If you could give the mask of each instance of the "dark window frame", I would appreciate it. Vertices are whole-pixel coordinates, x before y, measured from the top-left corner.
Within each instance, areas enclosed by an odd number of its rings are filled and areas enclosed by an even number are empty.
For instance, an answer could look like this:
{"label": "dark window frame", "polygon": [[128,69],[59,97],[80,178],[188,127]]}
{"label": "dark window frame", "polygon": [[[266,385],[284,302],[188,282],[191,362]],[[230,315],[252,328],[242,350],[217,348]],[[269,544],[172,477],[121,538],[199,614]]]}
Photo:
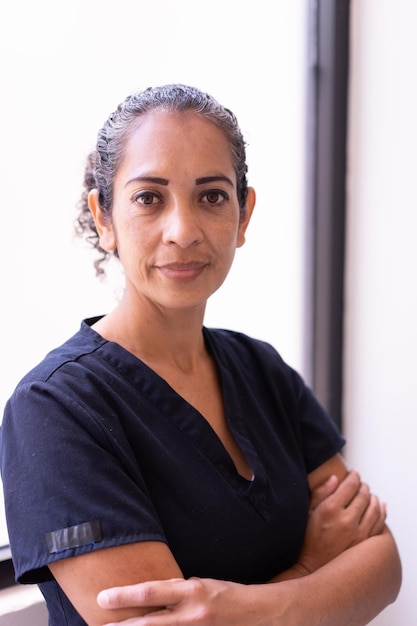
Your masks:
{"label": "dark window frame", "polygon": [[309,11],[309,74],[308,97],[308,173],[306,210],[307,214],[307,301],[310,305],[306,313],[307,335],[310,339],[306,356],[306,367],[314,393],[342,431],[343,428],[342,410],[343,392],[343,343],[346,201],[349,57],[350,21],[350,0],[310,0]]}

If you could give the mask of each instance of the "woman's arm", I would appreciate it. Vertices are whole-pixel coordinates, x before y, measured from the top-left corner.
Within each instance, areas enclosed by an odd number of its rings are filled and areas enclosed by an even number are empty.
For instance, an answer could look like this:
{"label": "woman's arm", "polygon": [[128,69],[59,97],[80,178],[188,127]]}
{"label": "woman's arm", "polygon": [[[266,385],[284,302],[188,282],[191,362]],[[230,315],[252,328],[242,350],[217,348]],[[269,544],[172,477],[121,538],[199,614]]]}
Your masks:
{"label": "woman's arm", "polygon": [[291,568],[274,577],[274,582],[292,579],[311,573],[327,563],[350,547],[380,533],[384,530],[386,518],[386,505],[370,492],[369,487],[361,481],[359,474],[354,471],[348,472],[341,456],[337,455],[309,475],[311,491],[310,514],[303,545],[297,561]]}
{"label": "woman's arm", "polygon": [[[312,501],[314,509],[311,515],[306,536],[312,539],[304,545],[314,549],[303,549],[301,554],[308,558],[300,561],[302,568],[288,571],[275,580],[282,580],[304,576],[298,581],[293,580],[265,585],[246,586],[220,581],[196,580],[184,581],[180,570],[169,548],[161,542],[146,542],[104,549],[77,557],[62,560],[50,565],[52,573],[75,607],[90,626],[98,626],[110,621],[117,622],[134,617],[134,622],[125,622],[134,626],[145,624],[211,624],[232,625],[283,624],[290,626],[289,618],[299,620],[298,610],[306,611],[303,620],[309,613],[309,603],[301,610],[298,598],[298,583],[305,589],[306,599],[309,595],[311,575],[305,575],[308,569],[318,568],[323,558],[329,559],[357,541],[361,517],[360,510],[355,504],[358,500],[369,501],[369,493],[360,495],[360,481],[357,474],[352,473],[336,487],[346,472],[342,461],[336,457],[311,475],[310,480],[314,489]],[[366,561],[377,566],[392,539],[387,531],[382,542],[364,555]],[[336,596],[337,579],[332,572],[327,581],[328,597],[312,595],[316,602],[320,598],[327,610],[329,601]],[[382,566],[388,571],[391,589],[395,587],[396,579],[394,563],[387,562]],[[95,601],[99,590],[120,585],[115,595],[101,595],[99,604]],[[371,577],[360,585],[360,589],[367,589],[371,596],[376,595],[372,587],[377,581]],[[338,563],[341,580],[348,582],[349,570],[344,571],[344,561]],[[383,600],[389,603],[391,595],[382,588]],[[145,622],[139,617],[157,611],[146,618],[154,621]],[[321,568],[316,571],[325,576],[327,569]],[[327,507],[332,500],[340,504]],[[353,621],[350,626],[366,622]],[[369,534],[372,525],[368,522]],[[352,588],[349,582],[345,589]],[[356,581],[357,572],[352,574]],[[360,575],[365,575],[362,567]],[[350,514],[344,519],[346,511]],[[287,589],[287,582],[292,583]]]}
{"label": "woman's arm", "polygon": [[361,483],[358,475],[354,472],[347,475],[343,460],[336,456],[310,475],[310,483],[313,489],[312,503],[314,508],[309,522],[305,544],[300,556],[299,565],[278,576],[268,585],[239,585],[235,583],[203,579],[156,582],[109,590],[100,594],[98,600],[101,606],[111,608],[132,606],[149,608],[156,606],[168,607],[144,618],[126,622],[126,626],[162,626],[196,624],[203,626],[234,626],[316,626],[361,626],[366,624],[386,606],[395,600],[401,583],[401,566],[394,540],[384,524],[385,510]]}
{"label": "woman's arm", "polygon": [[[76,609],[90,626],[100,626],[108,620],[120,620],[135,616],[139,616],[154,610],[153,606],[129,607],[122,608],[115,614],[105,610],[97,604],[96,599],[98,592],[108,587],[129,585],[146,581],[182,578],[182,573],[167,545],[160,542],[142,542],[98,550],[81,556],[59,560],[49,566],[53,575]],[[325,552],[323,544],[317,542],[317,546],[320,552]],[[328,492],[322,492],[318,500],[324,499]],[[288,577],[295,577],[294,573],[290,570]],[[339,546],[339,552],[347,546]],[[318,511],[319,519],[322,512]],[[321,493],[318,487],[317,493]],[[338,525],[334,519],[333,523]]]}
{"label": "woman's arm", "polygon": [[[163,604],[166,608],[144,617],[126,621],[123,626],[226,626],[321,626],[365,626],[386,606],[395,600],[400,586],[401,570],[397,552],[389,531],[385,530],[381,535],[369,539],[349,549],[313,574],[297,579],[263,585],[246,585],[208,579],[175,580],[146,583],[102,592],[98,599],[101,605],[110,608],[125,606],[157,606]],[[106,626],[116,626],[113,622]]]}
{"label": "woman's arm", "polygon": [[111,620],[121,621],[130,617],[143,615],[155,609],[151,607],[124,607],[114,610],[107,610],[98,605],[96,601],[97,594],[104,588],[116,585],[127,585],[145,581],[160,580],[182,577],[180,569],[166,544],[161,542],[147,541],[102,549],[79,556],[60,560],[49,565],[52,574],[71,602],[89,626],[99,626]]}

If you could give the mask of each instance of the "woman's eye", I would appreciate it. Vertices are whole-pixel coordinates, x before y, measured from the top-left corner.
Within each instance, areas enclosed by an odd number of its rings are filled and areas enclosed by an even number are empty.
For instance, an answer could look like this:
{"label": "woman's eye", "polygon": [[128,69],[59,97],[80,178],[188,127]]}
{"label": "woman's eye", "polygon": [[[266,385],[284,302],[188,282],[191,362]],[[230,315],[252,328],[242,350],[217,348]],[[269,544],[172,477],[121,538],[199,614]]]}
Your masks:
{"label": "woman's eye", "polygon": [[135,194],[132,199],[136,203],[149,206],[158,203],[160,200],[158,196],[152,192],[151,192],[146,191]]}
{"label": "woman's eye", "polygon": [[228,195],[225,191],[221,190],[210,190],[206,192],[205,192],[203,196],[203,201],[205,201],[210,204],[216,205],[223,203],[224,201],[230,199]]}

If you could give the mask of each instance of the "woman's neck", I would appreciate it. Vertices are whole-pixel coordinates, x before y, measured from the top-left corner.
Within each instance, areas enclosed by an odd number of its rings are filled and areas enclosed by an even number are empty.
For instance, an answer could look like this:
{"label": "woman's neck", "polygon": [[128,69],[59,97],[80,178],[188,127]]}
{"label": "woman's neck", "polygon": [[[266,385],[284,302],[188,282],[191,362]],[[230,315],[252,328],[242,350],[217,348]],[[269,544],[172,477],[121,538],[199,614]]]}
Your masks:
{"label": "woman's neck", "polygon": [[156,363],[162,363],[166,366],[176,367],[185,373],[195,371],[202,359],[207,356],[202,330],[204,315],[204,307],[187,310],[180,309],[167,311],[153,305],[149,305],[140,309],[131,307],[123,301],[110,313],[94,324],[93,328],[106,339],[116,342],[152,367]]}

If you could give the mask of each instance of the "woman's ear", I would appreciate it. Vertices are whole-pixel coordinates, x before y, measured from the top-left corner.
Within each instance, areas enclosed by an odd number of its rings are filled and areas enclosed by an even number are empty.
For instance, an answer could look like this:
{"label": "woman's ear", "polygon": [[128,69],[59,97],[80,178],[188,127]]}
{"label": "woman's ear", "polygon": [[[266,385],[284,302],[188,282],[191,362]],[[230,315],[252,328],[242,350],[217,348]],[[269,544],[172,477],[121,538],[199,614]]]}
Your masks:
{"label": "woman's ear", "polygon": [[88,195],[88,205],[93,217],[99,238],[100,247],[106,251],[114,251],[116,248],[116,240],[112,223],[111,221],[103,211],[100,205],[98,195],[98,189],[92,189]]}
{"label": "woman's ear", "polygon": [[248,191],[244,210],[242,213],[239,225],[238,232],[237,243],[237,247],[241,247],[245,242],[245,236],[246,230],[248,226],[255,206],[256,200],[256,194],[254,188],[248,186]]}

